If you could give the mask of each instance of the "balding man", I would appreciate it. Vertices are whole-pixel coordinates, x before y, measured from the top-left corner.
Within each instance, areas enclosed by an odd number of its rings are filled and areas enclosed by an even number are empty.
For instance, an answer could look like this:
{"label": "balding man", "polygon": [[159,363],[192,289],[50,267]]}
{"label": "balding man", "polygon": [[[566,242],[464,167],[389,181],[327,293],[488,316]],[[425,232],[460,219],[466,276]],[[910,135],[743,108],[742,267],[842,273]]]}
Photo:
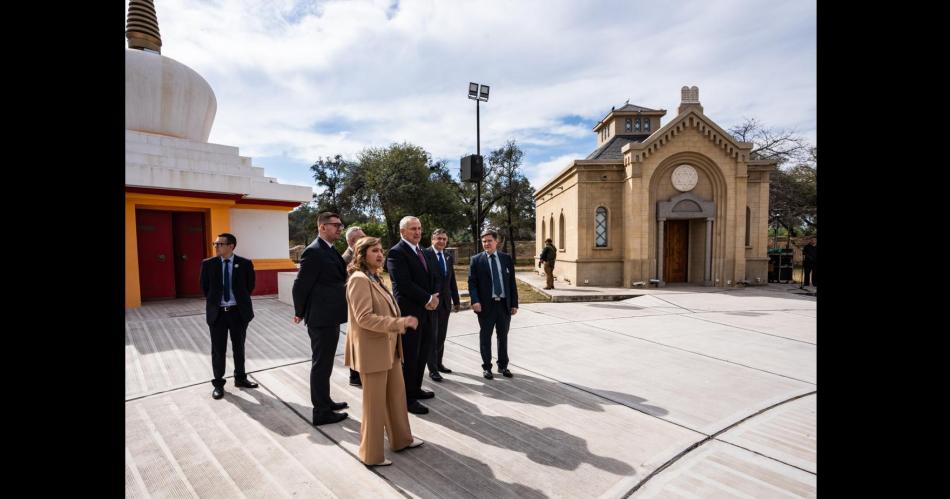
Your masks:
{"label": "balding man", "polygon": [[347,229],[344,235],[344,237],[348,247],[346,251],[341,255],[347,265],[349,264],[353,258],[355,242],[359,239],[366,236],[364,232],[359,226],[354,226]]}

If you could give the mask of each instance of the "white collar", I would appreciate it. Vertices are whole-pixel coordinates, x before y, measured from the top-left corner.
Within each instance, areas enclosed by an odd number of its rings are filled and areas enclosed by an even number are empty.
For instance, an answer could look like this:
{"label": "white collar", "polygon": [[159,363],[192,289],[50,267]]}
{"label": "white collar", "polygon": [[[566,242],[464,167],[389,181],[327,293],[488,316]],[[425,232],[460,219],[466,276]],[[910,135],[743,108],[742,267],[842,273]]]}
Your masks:
{"label": "white collar", "polygon": [[413,251],[414,252],[418,251],[419,248],[418,245],[415,245],[410,242],[404,238],[401,238],[402,242],[403,241],[410,246]]}

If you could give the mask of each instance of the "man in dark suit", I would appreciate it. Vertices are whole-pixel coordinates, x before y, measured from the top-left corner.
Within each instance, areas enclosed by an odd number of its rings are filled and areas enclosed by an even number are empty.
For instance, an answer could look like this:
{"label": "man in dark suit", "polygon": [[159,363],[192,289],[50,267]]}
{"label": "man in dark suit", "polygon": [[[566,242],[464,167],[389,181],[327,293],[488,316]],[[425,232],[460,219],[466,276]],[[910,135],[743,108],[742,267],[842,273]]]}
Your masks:
{"label": "man in dark suit", "polygon": [[213,390],[212,395],[213,399],[221,399],[224,394],[227,343],[229,331],[234,354],[234,380],[235,386],[247,388],[257,388],[258,384],[248,380],[245,368],[245,343],[247,327],[254,316],[250,295],[255,285],[255,274],[252,261],[232,253],[236,246],[236,237],[229,233],[221,233],[213,243],[216,255],[202,261],[199,280],[206,302],[206,321],[210,327],[212,348]]}
{"label": "man in dark suit", "polygon": [[487,379],[493,379],[492,369],[491,339],[493,328],[497,334],[498,356],[498,372],[509,378],[513,376],[508,367],[507,338],[511,317],[517,313],[518,301],[514,264],[510,255],[497,251],[497,231],[487,230],[482,234],[481,239],[484,251],[472,257],[468,277],[469,291],[473,311],[477,314],[480,328],[480,351],[483,362],[483,376]]}
{"label": "man in dark suit", "polygon": [[431,237],[431,247],[425,250],[431,258],[437,262],[436,270],[440,274],[442,282],[438,295],[443,298],[436,310],[436,341],[427,363],[430,377],[433,381],[441,382],[443,378],[440,373],[452,373],[452,371],[444,366],[442,361],[449,317],[451,312],[458,312],[460,307],[460,300],[454,268],[454,258],[449,254],[444,252],[448,241],[448,236],[444,229],[440,228],[433,231]]}
{"label": "man in dark suit", "polygon": [[439,306],[439,291],[442,285],[436,262],[419,247],[422,234],[421,223],[417,217],[408,216],[399,221],[401,240],[387,252],[387,268],[392,284],[392,289],[402,316],[413,316],[418,318],[418,328],[409,328],[402,337],[404,358],[403,370],[406,389],[407,405],[408,411],[417,414],[426,414],[429,410],[417,401],[434,397],[434,393],[421,388],[424,371],[435,341],[436,318],[434,312]]}
{"label": "man in dark suit", "polygon": [[301,255],[299,271],[292,288],[295,315],[293,319],[295,325],[304,319],[311,340],[312,362],[310,377],[313,424],[318,425],[340,422],[347,417],[347,413],[333,412],[348,407],[346,402],[336,403],[331,400],[329,380],[340,335],[340,324],[347,322],[347,309],[345,287],[347,276],[344,262],[339,252],[333,247],[333,243],[341,237],[343,225],[338,214],[325,212],[318,215],[318,237]]}
{"label": "man in dark suit", "polygon": [[813,285],[817,287],[816,271],[817,267],[817,253],[816,238],[812,237],[802,250],[803,258],[803,280],[800,288],[804,289],[805,287]]}

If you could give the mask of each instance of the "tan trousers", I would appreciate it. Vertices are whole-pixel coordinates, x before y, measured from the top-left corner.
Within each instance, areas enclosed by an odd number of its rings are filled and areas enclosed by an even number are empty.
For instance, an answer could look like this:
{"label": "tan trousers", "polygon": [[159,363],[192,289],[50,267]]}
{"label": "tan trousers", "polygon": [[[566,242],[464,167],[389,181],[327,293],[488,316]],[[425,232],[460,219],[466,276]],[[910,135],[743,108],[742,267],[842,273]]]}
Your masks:
{"label": "tan trousers", "polygon": [[384,461],[384,428],[387,432],[392,450],[400,450],[411,444],[413,440],[410,429],[402,367],[400,361],[395,359],[391,370],[371,373],[361,373],[363,398],[360,448],[359,457],[364,464],[377,464]]}
{"label": "tan trousers", "polygon": [[546,262],[544,264],[544,270],[546,277],[546,288],[553,288],[554,284],[554,277],[553,273],[554,265]]}

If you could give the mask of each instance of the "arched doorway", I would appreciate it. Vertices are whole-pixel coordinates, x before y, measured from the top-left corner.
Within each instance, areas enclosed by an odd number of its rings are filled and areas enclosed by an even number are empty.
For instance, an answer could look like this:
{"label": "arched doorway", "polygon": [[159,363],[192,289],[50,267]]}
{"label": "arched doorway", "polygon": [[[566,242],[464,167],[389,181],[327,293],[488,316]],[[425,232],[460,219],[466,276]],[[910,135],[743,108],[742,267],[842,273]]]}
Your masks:
{"label": "arched doorway", "polygon": [[[691,193],[687,192],[657,203],[657,219],[658,225],[657,274],[661,285],[668,283],[683,283],[690,282],[690,262],[702,261],[702,282],[708,286],[711,282],[712,254],[712,225],[715,218],[715,202],[707,201]],[[694,265],[694,272],[699,271]],[[702,237],[694,236],[699,233]],[[702,254],[698,253],[702,247]]]}

